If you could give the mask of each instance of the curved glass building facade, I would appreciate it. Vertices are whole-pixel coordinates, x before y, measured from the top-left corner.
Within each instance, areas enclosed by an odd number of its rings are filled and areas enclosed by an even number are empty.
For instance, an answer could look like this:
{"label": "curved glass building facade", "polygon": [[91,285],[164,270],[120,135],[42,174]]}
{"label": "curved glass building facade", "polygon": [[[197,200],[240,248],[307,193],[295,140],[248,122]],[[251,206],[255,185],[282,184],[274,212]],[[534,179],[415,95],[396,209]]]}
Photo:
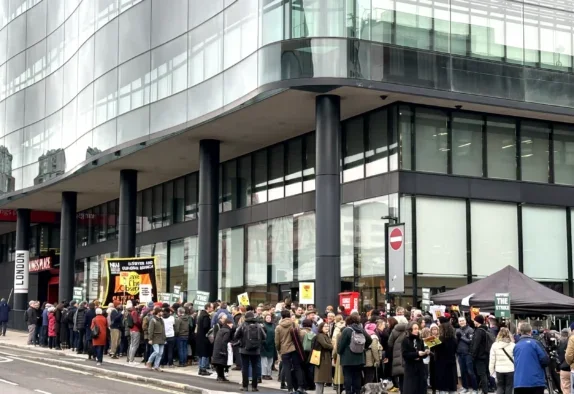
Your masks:
{"label": "curved glass building facade", "polygon": [[252,92],[279,81],[324,78],[377,81],[574,108],[572,4],[566,2],[467,0],[414,1],[410,0],[173,0],[3,0],[0,4],[0,126],[2,194],[33,187],[75,170],[83,163],[121,144],[144,141],[158,132],[186,124],[223,108],[230,109]]}

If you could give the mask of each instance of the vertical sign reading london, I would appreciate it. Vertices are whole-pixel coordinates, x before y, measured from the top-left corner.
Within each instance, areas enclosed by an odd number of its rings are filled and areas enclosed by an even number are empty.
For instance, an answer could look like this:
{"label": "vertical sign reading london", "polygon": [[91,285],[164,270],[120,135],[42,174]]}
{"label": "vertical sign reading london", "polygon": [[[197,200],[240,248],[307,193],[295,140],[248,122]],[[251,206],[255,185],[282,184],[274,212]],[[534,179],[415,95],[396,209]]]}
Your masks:
{"label": "vertical sign reading london", "polygon": [[28,294],[29,268],[29,251],[25,250],[16,250],[15,255],[15,263],[14,286],[14,293],[19,294]]}
{"label": "vertical sign reading london", "polygon": [[510,304],[510,293],[495,293],[495,317],[500,318],[510,318],[511,313]]}
{"label": "vertical sign reading london", "polygon": [[110,258],[106,259],[107,273],[107,289],[105,294],[104,305],[117,301],[123,304],[130,300],[139,300],[140,285],[151,285],[152,290],[152,294],[157,294],[156,277],[156,256],[151,257],[129,258]]}

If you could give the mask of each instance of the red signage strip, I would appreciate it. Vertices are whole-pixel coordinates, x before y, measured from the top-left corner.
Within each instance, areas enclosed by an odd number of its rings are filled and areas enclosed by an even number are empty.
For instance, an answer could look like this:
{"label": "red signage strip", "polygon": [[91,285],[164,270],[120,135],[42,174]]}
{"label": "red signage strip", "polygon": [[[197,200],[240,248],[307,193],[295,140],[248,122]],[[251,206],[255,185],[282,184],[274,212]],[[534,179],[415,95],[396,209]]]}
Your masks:
{"label": "red signage strip", "polygon": [[29,262],[29,272],[31,273],[35,273],[43,271],[50,270],[52,267],[52,258],[50,257],[44,257],[39,259],[31,260]]}
{"label": "red signage strip", "polygon": [[[59,213],[55,212],[45,211],[31,211],[31,223],[57,223],[58,219]],[[16,210],[0,209],[0,222],[16,222],[17,218]]]}

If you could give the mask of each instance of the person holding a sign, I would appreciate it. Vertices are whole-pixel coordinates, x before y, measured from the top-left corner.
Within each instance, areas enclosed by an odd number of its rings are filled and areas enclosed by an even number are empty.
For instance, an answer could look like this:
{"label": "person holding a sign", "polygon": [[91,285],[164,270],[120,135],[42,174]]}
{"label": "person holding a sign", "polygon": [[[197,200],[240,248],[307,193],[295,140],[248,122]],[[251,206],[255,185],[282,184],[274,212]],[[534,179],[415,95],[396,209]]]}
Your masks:
{"label": "person holding a sign", "polygon": [[427,394],[426,368],[423,359],[430,354],[430,350],[425,348],[424,344],[419,335],[419,325],[415,322],[410,322],[407,328],[408,336],[403,340],[401,348],[404,362],[404,374],[403,389],[400,394]]}

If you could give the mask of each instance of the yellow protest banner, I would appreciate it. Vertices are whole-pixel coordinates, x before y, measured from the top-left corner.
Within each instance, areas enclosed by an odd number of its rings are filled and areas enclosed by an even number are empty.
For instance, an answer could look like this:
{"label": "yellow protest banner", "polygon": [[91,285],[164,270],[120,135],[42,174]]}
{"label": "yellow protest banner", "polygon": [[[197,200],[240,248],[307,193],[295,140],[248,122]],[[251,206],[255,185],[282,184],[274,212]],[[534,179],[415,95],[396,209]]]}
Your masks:
{"label": "yellow protest banner", "polygon": [[250,304],[249,297],[247,292],[243,293],[238,295],[238,303],[243,306],[249,306]]}

